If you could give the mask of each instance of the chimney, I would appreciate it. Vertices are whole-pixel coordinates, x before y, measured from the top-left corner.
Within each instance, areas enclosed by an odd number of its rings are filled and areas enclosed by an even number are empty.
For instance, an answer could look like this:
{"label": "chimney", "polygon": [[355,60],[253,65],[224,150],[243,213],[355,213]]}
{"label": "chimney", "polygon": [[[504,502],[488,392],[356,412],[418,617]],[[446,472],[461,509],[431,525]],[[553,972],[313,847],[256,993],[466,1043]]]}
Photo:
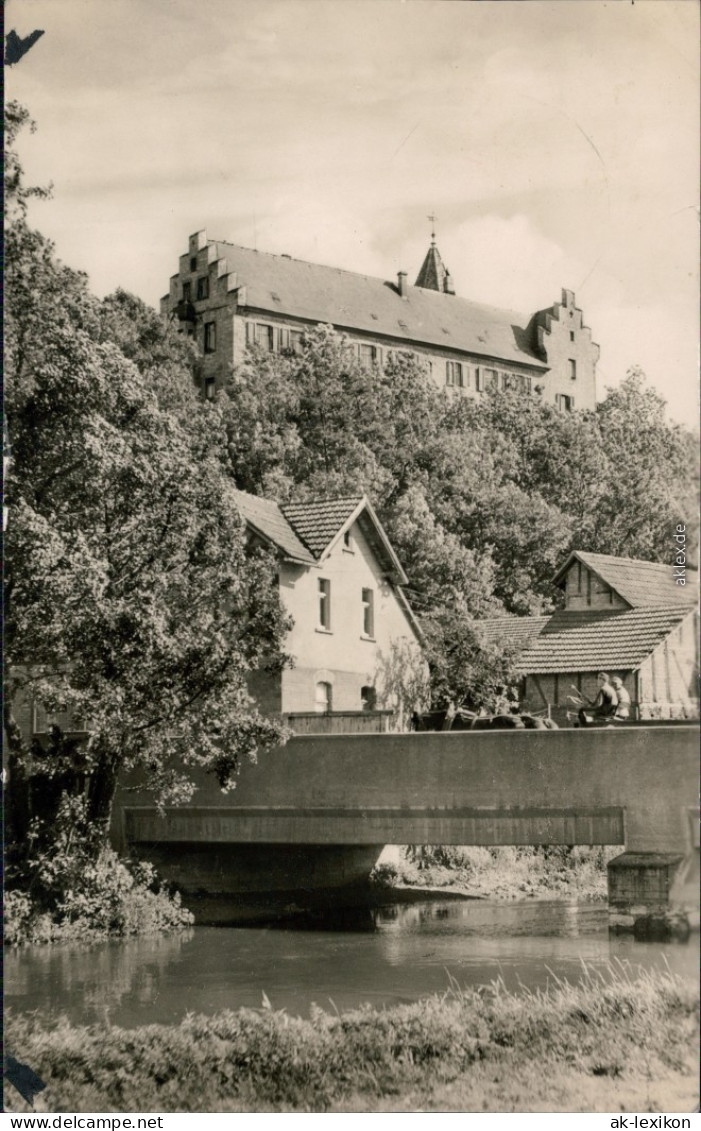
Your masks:
{"label": "chimney", "polygon": [[407,298],[407,271],[398,271],[398,288],[399,294],[403,299]]}

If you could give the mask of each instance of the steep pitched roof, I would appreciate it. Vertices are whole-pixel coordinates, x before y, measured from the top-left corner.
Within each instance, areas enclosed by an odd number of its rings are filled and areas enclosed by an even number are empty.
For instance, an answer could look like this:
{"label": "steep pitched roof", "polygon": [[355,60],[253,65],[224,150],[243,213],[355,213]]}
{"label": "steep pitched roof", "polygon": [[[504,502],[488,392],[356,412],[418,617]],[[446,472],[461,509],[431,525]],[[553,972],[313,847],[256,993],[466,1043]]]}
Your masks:
{"label": "steep pitched roof", "polygon": [[673,565],[656,563],[576,550],[572,552],[553,580],[553,585],[561,584],[573,561],[577,558],[588,568],[594,571],[604,582],[618,593],[633,608],[645,606],[681,604],[686,606],[697,601],[697,572],[687,569],[685,586],[676,585]]}
{"label": "steep pitched roof", "polygon": [[477,628],[486,642],[493,643],[506,639],[515,644],[520,648],[526,648],[536,636],[538,636],[550,619],[550,615],[536,616],[525,616],[504,615],[495,617],[487,618],[476,623]]}
{"label": "steep pitched roof", "polygon": [[444,264],[435,242],[432,242],[415,282],[416,287],[447,293],[452,293],[452,285],[450,281],[450,274]]}
{"label": "steep pitched roof", "polygon": [[367,540],[384,569],[396,584],[407,584],[407,577],[369,501],[365,496],[335,500],[322,500],[313,502],[280,504],[237,490],[233,490],[234,500],[245,521],[266,540],[276,546],[290,559],[307,564],[316,564],[323,559],[346,529],[357,520]]}
{"label": "steep pitched roof", "polygon": [[407,286],[406,297],[401,297],[397,284],[357,273],[245,248],[222,241],[210,241],[219,259],[226,260],[226,270],[237,275],[236,282],[241,290],[241,308],[303,320],[311,324],[331,324],[340,329],[349,329],[398,340],[398,344],[410,342],[468,353],[487,359],[518,362],[543,372],[549,368],[534,348],[528,327],[529,319],[521,314],[472,302],[429,289]]}
{"label": "steep pitched roof", "polygon": [[517,668],[522,675],[545,673],[595,671],[600,669],[636,670],[643,661],[693,610],[677,605],[673,606],[644,607],[628,610],[588,610],[579,612],[560,610],[553,614],[545,627],[518,659]]}
{"label": "steep pitched roof", "polygon": [[247,523],[267,541],[275,545],[288,557],[296,561],[314,564],[315,558],[298,536],[276,503],[242,491],[234,490],[233,496],[240,513]]}
{"label": "steep pitched roof", "polygon": [[315,559],[319,559],[331,542],[357,508],[361,500],[357,497],[335,500],[301,503],[287,503],[281,505],[280,510],[298,536],[310,550]]}

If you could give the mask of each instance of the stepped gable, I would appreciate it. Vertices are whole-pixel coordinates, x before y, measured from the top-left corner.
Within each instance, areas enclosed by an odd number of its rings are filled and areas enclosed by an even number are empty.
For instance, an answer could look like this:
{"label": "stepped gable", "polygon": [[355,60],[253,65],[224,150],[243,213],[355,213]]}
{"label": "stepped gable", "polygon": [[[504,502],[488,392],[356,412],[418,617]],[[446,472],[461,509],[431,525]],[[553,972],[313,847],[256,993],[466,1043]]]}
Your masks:
{"label": "stepped gable", "polygon": [[476,303],[432,289],[407,285],[403,296],[397,283],[281,255],[257,251],[222,241],[210,241],[212,258],[220,261],[230,280],[229,289],[240,291],[240,309],[292,318],[314,325],[329,324],[337,328],[395,339],[399,348],[409,348],[409,343],[462,352],[497,361],[520,363],[541,371],[549,369],[542,356],[533,346],[528,329],[530,319],[523,314]]}
{"label": "stepped gable", "polygon": [[306,503],[288,503],[281,506],[281,512],[315,559],[319,559],[332,540],[359,506],[363,497],[356,497]]}
{"label": "stepped gable", "polygon": [[644,606],[629,610],[589,610],[583,611],[561,610],[555,613],[537,637],[518,658],[517,669],[522,675],[619,669],[637,669],[643,661],[693,610],[678,604],[664,607]]}
{"label": "stepped gable", "polygon": [[631,607],[672,605],[677,604],[689,606],[696,603],[698,576],[697,571],[686,568],[686,586],[676,585],[673,564],[662,564],[576,550],[572,552],[553,580],[553,585],[561,584],[574,559],[578,559],[602,579],[607,585],[618,593]]}

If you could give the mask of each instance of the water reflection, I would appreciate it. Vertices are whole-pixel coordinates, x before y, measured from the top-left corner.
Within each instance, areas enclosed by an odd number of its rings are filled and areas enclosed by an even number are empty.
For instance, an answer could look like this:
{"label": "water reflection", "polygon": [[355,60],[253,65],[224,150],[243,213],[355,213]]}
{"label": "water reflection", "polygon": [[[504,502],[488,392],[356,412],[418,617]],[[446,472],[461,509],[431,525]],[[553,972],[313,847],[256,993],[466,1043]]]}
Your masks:
{"label": "water reflection", "polygon": [[228,929],[201,927],[176,936],[103,944],[92,948],[54,947],[9,952],[6,961],[6,1004],[15,1009],[67,1014],[76,1024],[104,1021],[127,1026],[180,1020],[187,1011],[212,1013],[225,1008],[260,1007],[264,991],[275,1007],[306,1016],[313,1001],[326,1009],[348,1009],[366,1001],[378,1005],[409,1001],[447,988],[452,978],[463,986],[485,984],[500,976],[511,989],[544,987],[554,976],[575,981],[582,976],[582,962],[604,971],[613,958],[631,963],[633,970],[666,966],[692,980],[698,979],[698,935],[687,945],[638,944],[625,938],[608,938],[606,909],[601,905],[557,902],[497,904],[486,901],[439,901],[321,913],[296,920],[293,931],[266,927]]}

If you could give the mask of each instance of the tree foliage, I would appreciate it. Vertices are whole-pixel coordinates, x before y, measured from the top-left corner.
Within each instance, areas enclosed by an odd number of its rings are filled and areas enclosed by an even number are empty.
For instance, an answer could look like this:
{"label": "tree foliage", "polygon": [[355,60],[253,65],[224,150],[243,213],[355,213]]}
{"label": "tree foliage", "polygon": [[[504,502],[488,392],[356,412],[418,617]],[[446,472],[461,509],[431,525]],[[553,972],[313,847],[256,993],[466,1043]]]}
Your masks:
{"label": "tree foliage", "polygon": [[[6,407],[12,444],[12,461],[7,490],[5,649],[7,671],[5,724],[11,751],[11,829],[20,843],[41,795],[49,795],[45,817],[56,811],[62,790],[86,790],[86,822],[106,827],[118,774],[139,766],[160,802],[185,799],[192,792],[191,767],[213,772],[224,789],[232,786],[241,759],[282,738],[280,727],[258,713],[245,684],[250,669],[284,664],[282,642],[288,626],[280,605],[273,561],[263,552],[250,553],[225,469],[226,441],[221,412],[195,397],[186,346],[139,300],[120,292],[101,303],[90,294],[85,277],[56,261],[52,245],[28,226],[21,208],[12,218],[6,234]],[[88,736],[79,751],[58,732],[47,755],[26,749],[13,715],[13,704],[31,697],[49,712],[68,711]],[[16,163],[15,196],[23,199],[21,171]]]}

